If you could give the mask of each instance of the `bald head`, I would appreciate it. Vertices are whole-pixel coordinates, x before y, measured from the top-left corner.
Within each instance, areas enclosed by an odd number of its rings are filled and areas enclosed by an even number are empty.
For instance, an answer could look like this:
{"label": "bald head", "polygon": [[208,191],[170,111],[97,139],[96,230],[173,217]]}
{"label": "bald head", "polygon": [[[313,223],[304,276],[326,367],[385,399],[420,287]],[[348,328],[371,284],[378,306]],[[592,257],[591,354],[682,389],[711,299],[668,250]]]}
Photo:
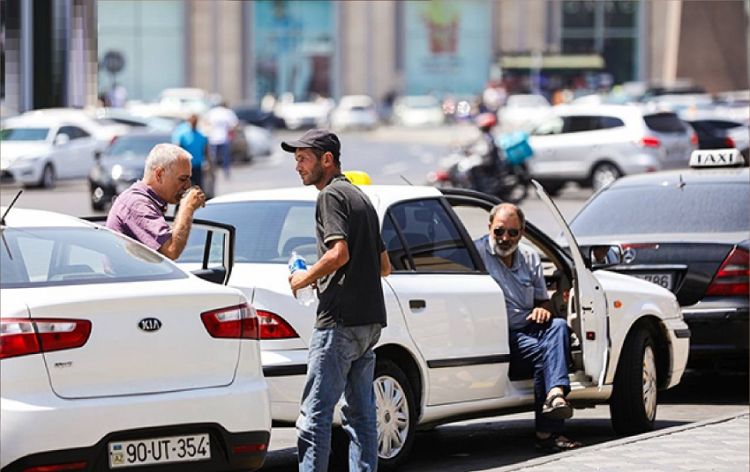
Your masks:
{"label": "bald head", "polygon": [[489,216],[489,222],[491,226],[492,224],[498,214],[502,214],[504,220],[507,216],[515,217],[517,220],[521,229],[525,228],[525,216],[523,212],[520,208],[515,205],[508,203],[502,203],[494,206],[491,210]]}

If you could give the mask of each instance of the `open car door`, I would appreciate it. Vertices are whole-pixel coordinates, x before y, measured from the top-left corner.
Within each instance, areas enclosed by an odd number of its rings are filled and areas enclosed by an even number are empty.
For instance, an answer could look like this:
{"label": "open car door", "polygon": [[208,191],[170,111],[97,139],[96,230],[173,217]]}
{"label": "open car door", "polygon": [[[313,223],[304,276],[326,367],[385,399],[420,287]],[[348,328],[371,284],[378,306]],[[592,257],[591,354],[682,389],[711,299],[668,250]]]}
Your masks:
{"label": "open car door", "polygon": [[586,265],[577,243],[568,225],[557,207],[538,182],[532,179],[534,185],[540,198],[546,205],[557,222],[567,242],[574,265],[574,276],[573,287],[575,296],[570,298],[579,317],[582,337],[581,341],[584,369],[585,373],[601,386],[604,380],[609,352],[609,337],[606,299],[602,287]]}
{"label": "open car door", "polygon": [[[227,285],[232,270],[234,258],[235,228],[231,225],[205,220],[193,219],[189,240],[181,256],[176,262],[184,269],[205,280],[223,285]],[[106,216],[92,216],[81,218],[104,226],[106,220]],[[165,217],[166,221],[171,224],[174,222],[174,217]]]}

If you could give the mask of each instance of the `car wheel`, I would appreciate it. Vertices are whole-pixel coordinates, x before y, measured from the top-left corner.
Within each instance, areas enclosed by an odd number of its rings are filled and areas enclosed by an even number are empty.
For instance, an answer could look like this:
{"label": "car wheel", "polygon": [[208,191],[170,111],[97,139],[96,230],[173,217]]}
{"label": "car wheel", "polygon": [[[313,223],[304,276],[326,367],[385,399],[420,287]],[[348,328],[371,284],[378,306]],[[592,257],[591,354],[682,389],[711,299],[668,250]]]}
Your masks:
{"label": "car wheel", "polygon": [[55,172],[52,164],[47,163],[43,170],[42,175],[39,182],[39,187],[44,188],[50,188],[54,187],[56,179]]}
{"label": "car wheel", "polygon": [[414,441],[416,426],[415,422],[417,418],[414,396],[410,382],[402,370],[394,363],[387,359],[377,361],[374,384],[377,412],[378,444],[379,468],[386,470],[391,470],[399,467],[409,454]]}
{"label": "car wheel", "polygon": [[596,167],[592,173],[591,184],[594,191],[598,191],[603,187],[615,181],[622,175],[619,169],[614,164],[608,163],[601,163]]}
{"label": "car wheel", "polygon": [[648,330],[641,328],[629,336],[623,349],[615,377],[612,397],[610,401],[610,410],[613,427],[618,434],[626,435],[642,433],[653,429],[657,407],[657,393],[658,389],[656,359],[653,339]]}

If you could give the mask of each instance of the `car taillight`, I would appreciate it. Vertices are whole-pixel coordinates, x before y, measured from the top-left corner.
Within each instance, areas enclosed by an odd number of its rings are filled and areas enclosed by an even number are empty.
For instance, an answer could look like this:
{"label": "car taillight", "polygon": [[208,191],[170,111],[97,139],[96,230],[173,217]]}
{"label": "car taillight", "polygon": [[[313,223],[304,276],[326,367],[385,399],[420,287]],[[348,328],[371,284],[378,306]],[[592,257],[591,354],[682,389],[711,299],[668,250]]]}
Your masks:
{"label": "car taillight", "polygon": [[91,322],[87,320],[68,319],[14,318],[0,319],[0,359],[38,353],[77,348],[83,346],[88,340],[91,329]]}
{"label": "car taillight", "polygon": [[741,248],[735,247],[723,262],[713,279],[706,292],[707,295],[746,296],[750,293],[749,285],[750,283],[750,252]]}
{"label": "car taillight", "polygon": [[658,148],[660,145],[660,141],[658,138],[654,137],[643,137],[639,142],[641,146],[646,147]]}
{"label": "car taillight", "polygon": [[696,133],[692,133],[690,137],[690,141],[693,146],[698,147],[699,145],[699,139],[697,134]]}
{"label": "car taillight", "polygon": [[250,339],[258,339],[258,320],[256,316],[255,310],[246,303],[240,305],[223,308],[202,313],[201,318],[204,325],[207,330],[212,337],[217,338]]}
{"label": "car taillight", "polygon": [[281,339],[298,338],[299,336],[293,328],[280,316],[274,313],[262,310],[257,310],[257,315],[259,320],[260,330],[260,340],[275,339]]}
{"label": "car taillight", "polygon": [[734,140],[730,137],[725,137],[724,140],[724,146],[728,148],[732,148],[736,147],[736,144]]}
{"label": "car taillight", "polygon": [[67,471],[82,470],[87,468],[88,462],[82,461],[80,462],[69,463],[61,464],[47,465],[27,467],[28,468],[23,469],[23,472],[58,472]]}

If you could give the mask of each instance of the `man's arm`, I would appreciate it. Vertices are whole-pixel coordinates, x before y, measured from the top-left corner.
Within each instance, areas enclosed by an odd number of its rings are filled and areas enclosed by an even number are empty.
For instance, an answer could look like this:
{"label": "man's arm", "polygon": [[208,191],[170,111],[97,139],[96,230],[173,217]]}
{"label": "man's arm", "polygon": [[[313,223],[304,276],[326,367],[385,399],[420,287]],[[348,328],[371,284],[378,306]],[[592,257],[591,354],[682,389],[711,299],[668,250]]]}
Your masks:
{"label": "man's arm", "polygon": [[161,253],[172,260],[178,259],[185,247],[189,236],[192,225],[193,216],[196,209],[202,206],[205,201],[205,195],[199,188],[190,189],[186,198],[184,198],[175,219],[172,230],[172,236],[157,250]]}
{"label": "man's arm", "polygon": [[383,250],[380,254],[380,261],[381,269],[380,273],[381,277],[386,277],[391,274],[392,268],[388,255],[387,251]]}
{"label": "man's arm", "polygon": [[317,280],[334,272],[347,263],[350,257],[346,240],[342,239],[333,240],[330,247],[316,263],[309,267],[307,271],[297,271],[290,276],[290,285],[294,293],[298,290],[312,284]]}

